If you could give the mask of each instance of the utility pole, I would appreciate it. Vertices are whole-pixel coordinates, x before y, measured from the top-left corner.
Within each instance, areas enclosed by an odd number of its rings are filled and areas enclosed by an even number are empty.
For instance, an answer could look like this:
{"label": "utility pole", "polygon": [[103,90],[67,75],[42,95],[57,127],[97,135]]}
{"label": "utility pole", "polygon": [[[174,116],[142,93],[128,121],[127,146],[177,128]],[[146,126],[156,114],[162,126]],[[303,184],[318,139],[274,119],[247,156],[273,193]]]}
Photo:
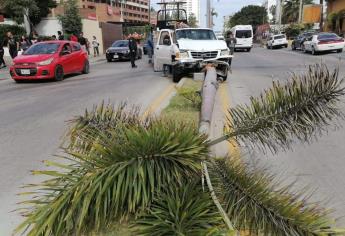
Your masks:
{"label": "utility pole", "polygon": [[303,11],[302,13],[303,9],[303,0],[300,0],[299,3],[300,4],[299,7],[299,14],[298,23],[300,23],[301,25],[303,18],[302,20],[303,16]]}
{"label": "utility pole", "polygon": [[207,7],[206,11],[207,13],[206,17],[207,21],[207,26],[208,28],[212,28],[213,27],[212,22],[212,14],[211,10],[212,12],[211,5],[211,0],[207,0]]}
{"label": "utility pole", "polygon": [[281,31],[282,15],[282,0],[277,0],[276,5],[276,14],[278,22],[278,30],[280,34]]}

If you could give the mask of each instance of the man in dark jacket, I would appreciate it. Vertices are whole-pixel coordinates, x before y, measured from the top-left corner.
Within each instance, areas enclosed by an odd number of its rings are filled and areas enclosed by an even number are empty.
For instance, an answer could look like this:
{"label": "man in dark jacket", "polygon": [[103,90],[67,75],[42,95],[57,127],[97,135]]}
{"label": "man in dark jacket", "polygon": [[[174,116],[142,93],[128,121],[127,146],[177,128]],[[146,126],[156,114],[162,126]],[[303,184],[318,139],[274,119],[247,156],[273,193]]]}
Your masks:
{"label": "man in dark jacket", "polygon": [[7,32],[6,44],[3,46],[7,46],[8,47],[11,58],[14,59],[18,54],[19,44],[18,42],[14,37],[11,32]]}
{"label": "man in dark jacket", "polygon": [[132,68],[136,68],[137,66],[135,65],[135,61],[137,50],[137,44],[135,39],[131,36],[129,39],[128,46],[129,46],[130,56],[131,64]]}

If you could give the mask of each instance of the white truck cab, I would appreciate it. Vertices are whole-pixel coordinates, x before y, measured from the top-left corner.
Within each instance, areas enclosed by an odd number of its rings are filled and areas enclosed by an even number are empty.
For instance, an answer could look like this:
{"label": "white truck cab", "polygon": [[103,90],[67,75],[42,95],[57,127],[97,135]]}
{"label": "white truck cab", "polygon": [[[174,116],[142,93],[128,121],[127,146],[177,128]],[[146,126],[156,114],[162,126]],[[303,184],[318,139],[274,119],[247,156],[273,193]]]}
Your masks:
{"label": "white truck cab", "polygon": [[183,75],[188,73],[201,71],[206,64],[211,63],[216,67],[218,75],[219,76],[226,80],[229,69],[229,60],[232,56],[224,40],[218,40],[213,30],[206,28],[183,28],[175,30],[167,29],[160,29],[154,51],[154,71],[161,71],[168,68],[172,74],[174,82],[178,82]]}

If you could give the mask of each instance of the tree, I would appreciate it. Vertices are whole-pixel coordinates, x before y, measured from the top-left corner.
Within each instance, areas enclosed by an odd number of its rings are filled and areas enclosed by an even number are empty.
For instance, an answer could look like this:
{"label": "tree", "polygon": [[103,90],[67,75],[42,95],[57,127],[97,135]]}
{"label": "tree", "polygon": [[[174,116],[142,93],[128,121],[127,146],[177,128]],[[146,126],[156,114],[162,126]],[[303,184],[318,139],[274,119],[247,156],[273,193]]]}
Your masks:
{"label": "tree", "polygon": [[[285,0],[283,4],[282,11],[282,23],[286,24],[299,22],[298,21],[300,4],[300,0]],[[303,0],[303,3],[304,5],[313,3],[313,0]]]}
{"label": "tree", "polygon": [[240,11],[236,13],[231,17],[230,22],[231,27],[235,26],[236,25],[252,25],[254,29],[259,25],[261,25],[267,23],[268,19],[267,11],[265,7],[261,6],[252,5],[248,5],[248,6],[243,7]]}
{"label": "tree", "polygon": [[270,13],[273,17],[271,21],[271,23],[275,24],[276,22],[276,5],[272,5],[269,10]]}
{"label": "tree", "polygon": [[66,33],[70,34],[79,35],[82,31],[82,23],[81,18],[76,0],[67,0],[64,4],[64,15],[62,15],[58,16],[59,19],[61,23],[63,29]]}
{"label": "tree", "polygon": [[196,17],[194,13],[191,13],[188,18],[188,25],[191,27],[197,27],[197,21]]}
{"label": "tree", "polygon": [[15,20],[18,24],[22,24],[24,21],[24,14],[28,11],[29,20],[32,25],[35,25],[39,23],[43,17],[46,17],[49,13],[51,8],[57,7],[56,6],[56,2],[53,0],[4,0],[4,8],[7,16],[10,17]]}
{"label": "tree", "polygon": [[[70,132],[66,154],[60,163],[49,161],[44,162],[53,168],[47,171],[34,171],[33,174],[42,174],[48,176],[41,184],[27,186],[32,188],[28,194],[33,194],[33,199],[23,203],[33,205],[25,208],[23,213],[26,218],[16,231],[28,230],[27,236],[48,235],[85,235],[94,231],[99,231],[123,221],[129,221],[136,235],[228,235],[236,230],[249,230],[251,235],[256,235],[260,232],[264,235],[327,235],[333,233],[332,222],[328,216],[328,211],[316,204],[311,204],[304,198],[305,190],[299,192],[291,189],[291,185],[280,186],[273,175],[258,167],[249,167],[244,163],[237,161],[233,155],[217,158],[210,156],[210,147],[226,140],[245,143],[248,148],[254,147],[275,152],[291,148],[291,144],[297,140],[308,143],[326,130],[333,120],[344,117],[338,104],[345,92],[342,82],[338,77],[338,69],[331,72],[324,66],[312,66],[306,74],[299,76],[294,75],[291,81],[284,84],[274,83],[272,87],[257,98],[251,98],[250,104],[230,108],[227,125],[232,128],[221,137],[211,141],[204,135],[199,134],[197,126],[156,117],[142,118],[138,109],[127,110],[123,104],[116,108],[102,104],[74,120]],[[231,222],[225,225],[221,214],[215,206],[210,196],[216,194]],[[207,182],[212,181],[215,189],[206,189],[200,182],[201,171],[205,176],[210,173]]]}

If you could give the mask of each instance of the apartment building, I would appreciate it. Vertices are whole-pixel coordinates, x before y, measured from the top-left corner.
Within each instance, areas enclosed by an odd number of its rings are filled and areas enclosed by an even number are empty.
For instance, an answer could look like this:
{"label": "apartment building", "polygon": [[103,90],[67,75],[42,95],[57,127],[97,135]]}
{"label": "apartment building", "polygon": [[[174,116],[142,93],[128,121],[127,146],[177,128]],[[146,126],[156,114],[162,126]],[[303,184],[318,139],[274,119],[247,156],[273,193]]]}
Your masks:
{"label": "apartment building", "polygon": [[[149,0],[128,0],[124,1],[118,0],[78,0],[79,9],[82,18],[96,20],[100,22],[118,22],[141,23],[149,23]],[[63,9],[61,5],[53,11],[53,16],[57,15],[62,13]]]}

